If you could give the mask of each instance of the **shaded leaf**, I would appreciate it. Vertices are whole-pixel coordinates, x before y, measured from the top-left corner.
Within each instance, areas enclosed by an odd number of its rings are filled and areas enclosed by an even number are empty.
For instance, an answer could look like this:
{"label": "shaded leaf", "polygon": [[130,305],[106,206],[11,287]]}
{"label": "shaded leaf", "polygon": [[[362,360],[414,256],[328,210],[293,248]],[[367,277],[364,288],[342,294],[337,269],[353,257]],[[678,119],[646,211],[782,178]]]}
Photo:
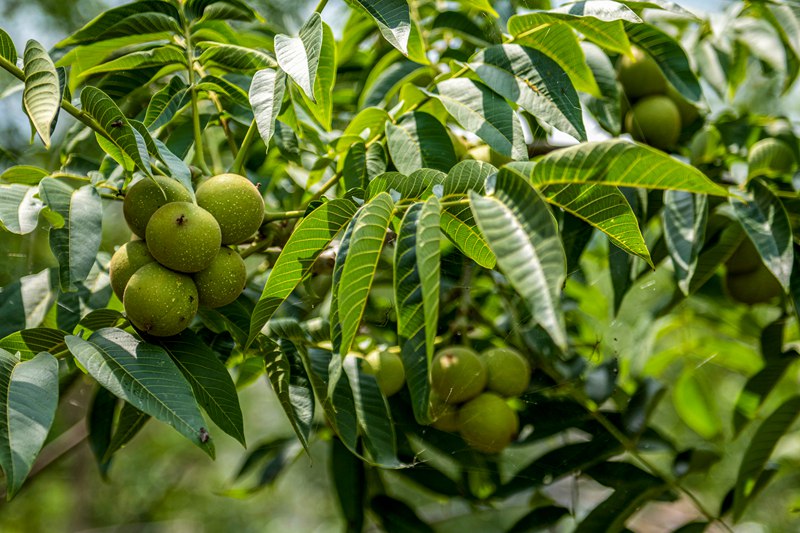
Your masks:
{"label": "shaded leaf", "polygon": [[5,474],[7,499],[11,499],[20,489],[43,445],[53,422],[58,401],[58,362],[51,354],[41,353],[28,361],[20,362],[11,354],[0,348],[0,464]]}
{"label": "shaded leaf", "polygon": [[267,147],[275,129],[275,122],[280,111],[285,89],[285,73],[279,69],[264,69],[258,71],[254,76],[249,91],[249,98],[259,133]]}
{"label": "shaded leaf", "polygon": [[67,333],[57,329],[41,327],[37,328],[23,329],[10,334],[0,340],[0,348],[19,355],[20,360],[24,361],[32,359],[38,354],[42,352],[46,352],[56,357],[61,357],[68,353],[64,339]]}
{"label": "shaded leaf", "polygon": [[389,152],[395,165],[400,172],[407,175],[420,168],[430,168],[446,172],[457,162],[454,149],[446,128],[434,117],[427,113],[416,111],[402,116],[397,124],[387,123],[386,129]]}
{"label": "shaded leaf", "polygon": [[349,5],[358,5],[373,18],[382,34],[387,41],[404,54],[408,55],[408,47],[411,30],[411,20],[408,3],[404,0],[348,0]]}
{"label": "shaded leaf", "polygon": [[296,347],[290,339],[281,338],[278,343],[281,350],[276,350],[266,355],[266,372],[272,386],[297,436],[304,448],[308,452],[310,432],[314,414],[314,400],[312,386],[303,365]]}
{"label": "shaded leaf", "polygon": [[66,336],[66,343],[71,352],[92,377],[117,396],[143,412],[171,426],[212,457],[214,453],[213,440],[201,437],[202,431],[206,425],[197,405],[190,385],[170,357],[159,347],[139,341],[129,333],[115,328],[104,328],[94,332],[87,341],[77,336]]}
{"label": "shaded leaf", "polygon": [[664,212],[662,217],[664,228],[664,237],[672,260],[679,288],[685,295],[689,295],[690,285],[705,238],[705,231],[708,213],[708,204],[706,196],[693,194],[681,191],[666,191],[664,195]]}

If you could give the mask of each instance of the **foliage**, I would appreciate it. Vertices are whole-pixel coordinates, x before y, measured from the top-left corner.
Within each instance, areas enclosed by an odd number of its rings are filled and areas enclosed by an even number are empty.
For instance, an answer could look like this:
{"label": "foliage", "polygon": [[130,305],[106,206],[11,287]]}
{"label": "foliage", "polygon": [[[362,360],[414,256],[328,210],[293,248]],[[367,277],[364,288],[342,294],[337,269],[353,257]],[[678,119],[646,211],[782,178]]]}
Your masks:
{"label": "foliage", "polygon": [[[726,528],[749,517],[787,531],[798,525],[785,495],[778,513],[760,514],[756,502],[774,494],[800,456],[789,444],[800,406],[795,392],[800,284],[796,165],[800,150],[792,125],[776,101],[795,90],[800,67],[799,10],[788,3],[735,3],[721,22],[703,19],[672,3],[587,0],[552,9],[537,2],[359,0],[349,3],[346,19],[328,23],[325,0],[293,30],[243,0],[141,0],[105,11],[48,51],[33,39],[23,47],[0,29],[0,66],[16,78],[33,137],[52,154],[47,163],[18,154],[0,176],[0,244],[24,241],[31,251],[27,266],[0,274],[0,454],[8,499],[19,492],[46,441],[72,387],[92,385],[87,437],[104,476],[124,446],[154,419],[166,423],[212,458],[222,433],[246,445],[240,391],[270,383],[295,435],[251,445],[230,494],[250,493],[275,482],[301,453],[322,442],[330,450],[336,496],[349,529],[360,530],[372,521],[388,530],[426,531],[460,516],[434,516],[417,505],[425,495],[512,510],[508,531],[527,531],[561,522],[579,531],[623,531],[654,506],[690,504],[696,519]],[[230,170],[258,183],[268,205],[262,226],[250,241],[236,247],[249,267],[246,291],[231,305],[201,311],[191,329],[166,340],[149,337],[131,326],[108,282],[108,264],[115,245],[103,236],[122,216],[108,216],[135,177],[169,176],[194,191],[204,178]],[[456,343],[479,349],[507,345],[525,354],[535,369],[530,387],[514,404],[520,419],[520,435],[503,454],[487,455],[471,449],[459,435],[432,428],[429,364],[436,349]],[[614,67],[635,45],[656,63],[679,102],[694,111],[671,154],[619,136],[627,101]],[[734,301],[721,283],[729,261],[745,238],[753,242],[758,261],[780,286],[781,296],[747,307]],[[388,399],[361,363],[373,348],[400,353],[408,386]],[[782,140],[796,161],[771,165],[769,150],[748,164],[749,148],[764,137]],[[556,488],[585,484],[602,496],[578,506]]]}

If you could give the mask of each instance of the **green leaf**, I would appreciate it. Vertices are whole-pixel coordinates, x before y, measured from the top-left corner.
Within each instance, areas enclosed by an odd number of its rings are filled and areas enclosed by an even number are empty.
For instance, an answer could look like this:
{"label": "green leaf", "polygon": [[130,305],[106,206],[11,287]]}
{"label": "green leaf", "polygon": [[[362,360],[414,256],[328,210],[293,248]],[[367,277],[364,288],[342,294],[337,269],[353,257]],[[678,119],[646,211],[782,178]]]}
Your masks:
{"label": "green leaf", "polygon": [[508,30],[516,43],[538,50],[545,54],[558,64],[567,74],[573,82],[575,89],[596,96],[600,96],[600,90],[587,63],[577,35],[569,25],[552,18],[546,13],[533,13],[522,15],[516,15],[510,18],[508,24]]}
{"label": "green leaf", "polygon": [[10,185],[0,185],[0,227],[15,234],[23,235],[31,233],[38,227],[39,214],[45,205],[37,196],[39,188],[16,184]]}
{"label": "green leaf", "polygon": [[454,149],[446,129],[438,120],[428,113],[417,111],[403,115],[395,125],[387,121],[386,128],[389,152],[395,165],[400,172],[407,175],[420,168],[430,168],[447,172],[457,162]]}
{"label": "green leaf", "polygon": [[232,106],[240,106],[246,109],[250,104],[247,91],[238,85],[222,77],[211,75],[206,75],[195,85],[199,90],[207,92],[213,92],[222,98],[222,102],[227,102]]}
{"label": "green leaf", "polygon": [[128,36],[140,36],[140,42],[154,39],[153,34],[168,33],[182,33],[178,24],[179,14],[176,8],[170,3],[159,0],[143,0],[104,11],[79,30],[56,45],[57,49],[76,44],[85,44]]}
{"label": "green leaf", "polygon": [[86,279],[94,263],[101,242],[102,204],[100,196],[92,185],[86,185],[78,189],[74,190],[63,182],[53,178],[44,178],[40,185],[40,195],[49,208],[62,216],[64,220],[64,226],[50,230],[50,245],[59,263],[59,278],[62,291],[68,292],[78,290],[78,284]]}
{"label": "green leaf", "polygon": [[791,427],[800,413],[800,396],[795,396],[788,399],[771,414],[758,428],[751,440],[740,465],[734,489],[733,515],[735,520],[740,519],[749,501],[757,481],[778,442]]}
{"label": "green leaf", "polygon": [[89,86],[84,88],[81,93],[81,100],[83,111],[96,120],[108,135],[115,146],[124,154],[132,159],[138,168],[150,176],[149,158],[144,141],[132,127],[123,113],[110,97],[98,88]]}
{"label": "green leaf", "polygon": [[197,60],[205,67],[214,66],[233,71],[252,72],[262,69],[269,68],[276,68],[278,65],[276,60],[266,52],[241,46],[227,44],[213,43],[203,43],[204,50]]}
{"label": "green leaf", "polygon": [[572,183],[570,184],[546,185],[538,189],[547,201],[563,209],[605,233],[613,244],[630,254],[636,255],[652,266],[652,261],[636,216],[627,200],[617,187],[591,183]]}
{"label": "green leaf", "polygon": [[319,15],[315,11],[299,31],[298,37],[291,37],[281,34],[275,35],[275,51],[278,64],[304,92],[309,97],[315,102],[314,87],[323,39],[323,32],[322,21]]}
{"label": "green leaf", "polygon": [[250,324],[247,346],[251,344],[264,325],[309,271],[319,253],[324,249],[354,215],[356,210],[355,206],[350,200],[338,199],[323,204],[312,212],[297,226],[273,267],[260,298],[255,307]]}
{"label": "green leaf", "polygon": [[464,129],[477,135],[496,151],[515,160],[527,160],[528,155],[521,125],[517,116],[506,100],[480,83],[466,78],[451,78],[437,84],[438,93],[426,93],[438,99]]}
{"label": "green leaf", "polygon": [[191,330],[186,330],[179,335],[158,340],[157,345],[164,349],[189,383],[198,402],[217,426],[245,446],[245,439],[242,413],[236,388],[228,370],[213,351]]}
{"label": "green leaf", "polygon": [[487,179],[487,191],[491,196],[483,196],[470,192],[470,201],[473,215],[496,257],[498,265],[510,283],[530,308],[534,320],[547,331],[558,347],[566,349],[567,342],[563,316],[560,304],[561,288],[566,278],[566,258],[559,236],[556,221],[543,199],[522,177],[507,168],[502,168],[493,184]]}
{"label": "green leaf", "polygon": [[477,53],[472,59],[469,65],[491,89],[518,105],[536,117],[579,140],[586,140],[586,133],[581,114],[581,105],[577,94],[568,76],[558,64],[545,54],[529,47],[513,44],[504,44],[490,47]]}
{"label": "green leaf", "polygon": [[398,341],[415,417],[419,423],[424,424],[430,421],[428,412],[430,388],[428,371],[434,350],[434,339],[437,331],[439,302],[440,222],[440,206],[437,198],[433,195],[424,203],[417,203],[408,208],[400,224],[394,255],[394,291],[397,314]]}
{"label": "green leaf", "polygon": [[694,375],[695,368],[686,368],[678,379],[672,392],[673,404],[679,416],[688,426],[705,440],[712,440],[722,430],[719,416],[712,398],[707,393],[707,389]]}
{"label": "green leaf", "polygon": [[55,302],[58,294],[56,273],[54,269],[45,269],[38,273],[22,277],[0,288],[0,335],[6,336],[22,329],[36,327],[40,325]]}
{"label": "green leaf", "polygon": [[98,386],[89,408],[86,419],[87,429],[89,434],[87,439],[103,479],[107,480],[111,461],[104,460],[111,438],[115,413],[118,399],[106,389]]}
{"label": "green leaf", "polygon": [[266,372],[270,382],[297,436],[307,453],[309,452],[309,440],[314,414],[314,395],[311,383],[304,367],[297,348],[291,340],[282,337],[279,341],[280,350],[275,350],[266,355]]}
{"label": "green leaf", "polygon": [[47,437],[54,419],[58,401],[58,361],[51,355],[44,352],[25,362],[19,362],[12,354],[0,349],[0,465],[5,473],[7,497],[8,501],[19,491]]}
{"label": "green leaf", "polygon": [[343,356],[348,353],[360,325],[367,298],[378,263],[386,232],[392,217],[394,203],[389,194],[384,192],[374,198],[360,209],[356,217],[349,245],[349,251],[343,266],[341,278],[334,288],[338,297],[338,314],[340,318],[340,335],[332,335],[335,354]]}
{"label": "green leaf", "polygon": [[254,76],[249,91],[249,98],[259,133],[267,147],[275,129],[275,122],[280,111],[285,89],[285,74],[281,69],[267,69],[259,70]]}
{"label": "green leaf", "polygon": [[[47,170],[35,166],[25,165],[17,165],[6,168],[0,175],[0,180],[10,184],[31,185],[35,185],[39,183],[42,178],[50,174]],[[0,197],[5,196],[0,194]]]}
{"label": "green leaf", "polygon": [[400,500],[391,497],[385,494],[378,494],[371,499],[370,506],[375,516],[379,521],[382,529],[388,533],[433,533],[434,529],[420,518],[411,506]]}
{"label": "green leaf", "polygon": [[454,195],[467,195],[471,190],[483,194],[486,178],[497,172],[497,168],[488,162],[473,160],[464,160],[455,165],[447,175],[443,183],[443,197]]}
{"label": "green leaf", "polygon": [[793,266],[792,229],[787,213],[781,202],[769,188],[760,180],[752,180],[748,186],[752,194],[752,199],[748,198],[746,202],[733,197],[730,198],[734,213],[761,256],[763,262],[783,287],[785,292],[789,293],[791,273]]}
{"label": "green leaf", "polygon": [[407,0],[346,0],[350,5],[359,6],[373,18],[385,39],[402,53],[408,56],[408,47],[411,30],[411,19]]}
{"label": "green leaf", "polygon": [[386,399],[381,392],[375,376],[362,372],[358,364],[361,359],[351,356],[345,358],[342,363],[351,387],[356,416],[365,448],[372,460],[383,468],[396,468],[404,466],[397,457],[397,449],[395,432],[390,410]]}
{"label": "green leaf", "polygon": [[383,192],[389,192],[396,201],[403,199],[416,199],[426,197],[433,193],[433,188],[442,182],[445,176],[443,172],[427,168],[414,171],[408,177],[398,172],[386,172],[373,178],[368,187],[368,198],[372,198]]}
{"label": "green leaf", "polygon": [[377,107],[367,107],[358,113],[347,126],[342,136],[337,143],[336,148],[337,152],[342,152],[351,144],[357,140],[352,140],[349,145],[346,140],[353,137],[358,137],[365,142],[376,138],[384,134],[386,121],[390,118],[385,110]]}
{"label": "green leaf", "polygon": [[328,131],[331,129],[334,96],[333,89],[335,84],[337,68],[337,51],[335,37],[330,27],[322,22],[323,36],[319,57],[319,61],[313,86],[313,101],[303,92],[303,100],[319,123]]}
{"label": "green leaf", "polygon": [[24,57],[25,86],[23,94],[23,103],[25,111],[43,142],[46,148],[50,148],[50,135],[59,112],[61,100],[61,93],[58,75],[52,60],[41,44],[34,40],[29,40],[26,46]]}
{"label": "green leaf", "polygon": [[191,387],[178,368],[165,351],[157,346],[139,341],[129,333],[116,328],[104,328],[95,332],[86,340],[76,336],[66,336],[66,342],[70,351],[92,377],[104,387],[139,410],[171,426],[213,458],[214,446],[204,429],[206,425],[193,395]]}
{"label": "green leaf", "polygon": [[108,62],[103,63],[83,71],[80,75],[84,78],[93,75],[109,72],[124,71],[150,67],[162,67],[172,65],[186,68],[186,57],[185,52],[175,45],[168,44],[168,45],[158,47],[143,51],[138,51],[127,54]]}
{"label": "green leaf", "polygon": [[31,328],[17,331],[12,333],[0,340],[0,348],[8,351],[12,353],[17,353],[20,359],[24,361],[32,359],[41,352],[46,352],[56,357],[61,357],[68,353],[64,339],[67,333],[61,330],[46,328]]}
{"label": "green leaf", "polygon": [[169,123],[178,111],[180,109],[189,103],[189,88],[183,80],[179,76],[175,76],[170,79],[168,84],[151,98],[144,117],[144,124],[150,131],[154,131],[163,126]]}
{"label": "green leaf", "polygon": [[[312,347],[308,348],[307,352],[299,345],[299,352],[304,359],[304,363],[316,395],[323,407],[329,421],[333,426],[342,443],[355,455],[362,457],[357,449],[358,431],[358,424],[354,406],[352,392],[347,375],[343,373],[333,387],[333,394],[328,394],[330,382],[328,369],[334,359],[341,361],[339,357],[334,358],[332,353],[328,350]],[[370,460],[366,462],[373,464]]]}
{"label": "green leaf", "polygon": [[679,288],[685,295],[689,295],[691,281],[697,265],[697,261],[705,239],[705,231],[708,213],[708,206],[707,197],[703,195],[697,195],[681,191],[666,191],[664,195],[664,212],[662,216],[664,228],[664,236],[673,264]]}
{"label": "green leaf", "polygon": [[243,1],[237,0],[187,0],[184,6],[184,10],[189,18],[195,19],[200,18],[203,20],[236,20],[249,21],[258,17],[257,13]]}
{"label": "green leaf", "polygon": [[634,187],[648,189],[679,190],[717,196],[728,196],[727,191],[713,182],[697,169],[689,165],[682,163],[662,152],[644,145],[618,140],[590,142],[554,151],[540,159],[533,169],[530,182],[535,186],[574,183],[601,183],[605,185]]}
{"label": "green leaf", "polygon": [[525,515],[516,522],[508,531],[508,533],[528,533],[538,531],[544,531],[549,527],[553,527],[560,519],[569,514],[569,512],[566,508],[552,505],[542,507],[538,507]]}
{"label": "green leaf", "polygon": [[8,61],[16,66],[17,60],[17,52],[12,39],[6,32],[0,29],[0,56]]}
{"label": "green leaf", "polygon": [[631,41],[653,58],[669,82],[690,102],[699,102],[702,95],[702,89],[695,75],[692,71],[686,54],[677,41],[661,30],[647,23],[636,24],[626,23],[625,27]]}

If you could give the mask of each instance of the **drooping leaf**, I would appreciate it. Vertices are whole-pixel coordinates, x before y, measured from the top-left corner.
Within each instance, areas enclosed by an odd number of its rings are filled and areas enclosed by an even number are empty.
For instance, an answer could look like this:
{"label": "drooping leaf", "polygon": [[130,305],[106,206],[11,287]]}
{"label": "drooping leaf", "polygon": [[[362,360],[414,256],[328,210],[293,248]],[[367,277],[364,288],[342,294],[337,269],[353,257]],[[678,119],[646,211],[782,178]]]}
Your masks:
{"label": "drooping leaf", "polygon": [[541,158],[533,168],[531,175],[531,183],[538,187],[547,185],[590,182],[616,186],[624,186],[651,189],[676,190],[719,196],[728,196],[727,191],[713,182],[694,167],[680,162],[659,151],[644,145],[618,140],[591,142],[557,150]]}
{"label": "drooping leaf", "polygon": [[88,432],[88,442],[94,456],[103,479],[107,479],[108,471],[110,467],[110,461],[104,459],[110,443],[113,427],[114,417],[118,400],[111,392],[104,388],[98,387],[89,407],[89,411],[86,420]]}
{"label": "drooping leaf", "polygon": [[25,86],[23,94],[23,104],[25,110],[46,148],[50,148],[50,137],[52,128],[60,110],[61,94],[58,74],[51,58],[43,46],[34,40],[29,40],[26,46],[24,57]]}
{"label": "drooping leaf", "polygon": [[22,277],[0,288],[0,335],[6,336],[23,329],[36,327],[40,326],[55,302],[58,294],[58,279],[56,269],[45,269],[38,273]]}
{"label": "drooping leaf", "polygon": [[275,35],[275,51],[278,64],[304,92],[311,100],[315,102],[314,87],[319,63],[323,37],[323,29],[321,17],[315,11],[299,31],[298,37],[291,37],[281,34]]}
{"label": "drooping leaf", "polygon": [[83,111],[96,120],[109,136],[111,141],[122,153],[131,158],[138,168],[146,174],[150,176],[149,159],[148,152],[143,140],[132,127],[125,116],[113,100],[98,88],[89,86],[84,88],[81,92],[81,100]]}
{"label": "drooping leaf", "polygon": [[102,460],[109,461],[113,455],[130,441],[144,426],[151,418],[151,416],[141,411],[128,402],[122,402],[117,419],[111,438]]}
{"label": "drooping leaf", "polygon": [[[14,165],[4,170],[0,175],[0,181],[10,184],[31,185],[35,185],[39,183],[42,178],[50,174],[47,170],[35,166],[27,165]],[[3,193],[0,197],[6,196]]]}
{"label": "drooping leaf", "polygon": [[734,492],[733,514],[736,521],[740,518],[749,502],[757,481],[779,440],[785,435],[800,413],[800,396],[793,396],[776,409],[772,414],[763,421],[752,438],[739,467]]}
{"label": "drooping leaf", "polygon": [[327,131],[331,129],[334,96],[333,89],[336,80],[337,66],[337,48],[334,34],[330,27],[323,22],[322,26],[323,34],[319,57],[319,61],[313,86],[313,99],[309,98],[304,92],[302,96],[304,101],[316,119]]}
{"label": "drooping leaf", "polygon": [[86,279],[94,263],[101,242],[102,204],[100,196],[92,185],[86,185],[78,189],[74,190],[63,182],[53,178],[44,178],[40,185],[40,194],[49,208],[63,217],[65,226],[50,230],[50,245],[59,263],[59,276],[61,289],[66,292],[78,290],[78,284]]}
{"label": "drooping leaf", "polygon": [[43,445],[53,422],[58,401],[58,362],[53,356],[44,352],[25,362],[20,362],[10,353],[0,348],[0,466],[5,474],[7,499],[10,500],[20,489]]}
{"label": "drooping leaf", "polygon": [[407,175],[420,168],[430,168],[446,172],[457,162],[454,149],[446,129],[438,120],[428,113],[416,111],[402,116],[397,124],[387,123],[386,129],[389,152],[395,165],[400,172]]}
{"label": "drooping leaf", "polygon": [[411,19],[407,0],[348,0],[349,5],[358,5],[373,18],[385,39],[402,53],[408,56],[408,47],[411,30]]}
{"label": "drooping leaf", "polygon": [[730,200],[734,213],[744,229],[747,235],[758,251],[765,265],[780,283],[787,294],[790,287],[790,281],[794,258],[792,243],[792,234],[791,225],[785,209],[780,201],[770,189],[760,180],[753,180],[748,184],[753,197],[746,202],[731,196]]}
{"label": "drooping leaf", "polygon": [[332,478],[340,508],[345,519],[347,531],[362,531],[365,518],[364,511],[366,488],[366,478],[364,465],[362,461],[348,450],[339,439],[334,438],[331,442],[330,451],[330,466],[332,474]]}
{"label": "drooping leaf", "polygon": [[550,506],[538,507],[531,511],[518,520],[508,531],[508,533],[528,533],[534,531],[543,531],[550,527],[554,526],[559,520],[569,513],[568,509],[559,506],[549,505]]}
{"label": "drooping leaf", "polygon": [[542,198],[521,176],[506,167],[498,172],[494,185],[487,181],[487,197],[470,192],[470,201],[473,215],[496,257],[498,265],[510,283],[530,308],[534,320],[546,330],[558,347],[565,349],[567,341],[560,301],[561,288],[566,276],[566,258],[561,244],[555,219]]}
{"label": "drooping leaf", "polygon": [[345,375],[348,377],[353,397],[353,404],[365,448],[374,462],[385,468],[395,468],[403,466],[397,457],[397,447],[394,426],[387,401],[381,392],[374,375],[362,372],[358,367],[358,359],[354,357],[346,357],[342,363]]}
{"label": "drooping leaf", "polygon": [[304,448],[308,451],[310,434],[314,413],[314,400],[312,386],[301,360],[297,348],[290,339],[281,338],[278,344],[281,349],[273,351],[266,356],[266,372],[272,386],[297,436]]}
{"label": "drooping leaf", "polygon": [[338,310],[341,328],[340,335],[332,335],[334,346],[334,353],[341,356],[347,354],[360,324],[384,240],[392,215],[394,204],[389,194],[384,192],[374,198],[359,210],[350,240],[349,252],[342,268],[341,280],[333,287],[338,297]]}
{"label": "drooping leaf", "polygon": [[285,89],[285,75],[283,70],[267,69],[260,70],[254,75],[249,92],[249,96],[259,133],[267,147],[275,129],[275,122],[280,111]]}
{"label": "drooping leaf", "polygon": [[645,23],[636,24],[627,22],[625,28],[631,42],[643,50],[654,59],[669,82],[680,92],[682,96],[691,102],[699,102],[702,95],[702,89],[695,75],[692,70],[686,54],[679,44],[668,34],[652,25]]}
{"label": "drooping leaf", "polygon": [[666,191],[664,195],[664,210],[663,219],[665,240],[670,253],[679,287],[684,294],[688,296],[691,282],[704,241],[708,210],[708,204],[706,196],[693,194],[680,191]]}
{"label": "drooping leaf", "polygon": [[352,217],[356,210],[355,205],[349,200],[337,199],[323,204],[302,220],[293,233],[273,267],[264,289],[252,315],[247,343],[248,347],[280,305],[290,294],[310,269],[316,258]]}
{"label": "drooping leaf", "polygon": [[370,506],[380,522],[383,529],[388,533],[433,533],[434,529],[420,518],[411,506],[402,501],[384,494],[380,494],[373,497],[370,503]]}
{"label": "drooping leaf", "polygon": [[504,44],[490,47],[477,53],[468,64],[490,88],[543,121],[580,140],[586,140],[586,133],[581,114],[581,105],[577,94],[568,76],[561,67],[548,56],[532,48],[515,44]]}
{"label": "drooping leaf", "polygon": [[448,111],[464,129],[477,135],[499,153],[517,160],[527,160],[527,151],[519,119],[506,100],[480,83],[466,78],[451,78],[437,84],[438,93],[428,93],[440,100]]}
{"label": "drooping leaf", "polygon": [[157,346],[140,341],[131,334],[116,328],[104,328],[96,331],[86,340],[76,336],[68,336],[65,340],[70,351],[93,378],[104,387],[139,410],[171,426],[213,458],[215,445],[205,429],[206,424],[201,414],[189,383],[166,352]]}
{"label": "drooping leaf", "polygon": [[394,290],[397,312],[398,334],[406,380],[411,395],[413,412],[418,422],[423,424],[429,421],[428,411],[430,387],[428,374],[433,352],[438,319],[439,295],[439,269],[440,203],[433,195],[424,203],[417,203],[408,208],[401,222],[395,249],[394,271]]}
{"label": "drooping leaf", "polygon": [[649,483],[642,483],[630,484],[619,488],[590,512],[574,530],[578,533],[589,533],[597,531],[612,532],[616,533],[625,531],[625,523],[647,500],[653,499],[665,491],[668,485],[660,480],[656,480]]}
{"label": "drooping leaf", "polygon": [[156,344],[164,349],[189,383],[199,404],[220,429],[236,439],[244,446],[245,440],[242,412],[235,386],[228,370],[213,351],[192,330],[186,330],[179,335],[161,339]]}

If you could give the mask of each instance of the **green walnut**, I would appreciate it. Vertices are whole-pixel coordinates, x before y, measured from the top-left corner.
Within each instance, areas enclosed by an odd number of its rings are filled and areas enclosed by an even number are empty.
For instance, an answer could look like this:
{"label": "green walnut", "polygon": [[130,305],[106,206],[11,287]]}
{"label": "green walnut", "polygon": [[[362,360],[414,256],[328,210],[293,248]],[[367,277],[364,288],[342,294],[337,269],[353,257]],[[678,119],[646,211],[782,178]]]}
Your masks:
{"label": "green walnut", "polygon": [[193,275],[194,280],[199,296],[199,304],[205,307],[214,308],[226,305],[236,300],[245,287],[247,275],[245,263],[239,254],[227,247],[222,247],[214,258],[209,266]]}
{"label": "green walnut", "polygon": [[626,115],[625,124],[626,129],[636,140],[641,141],[661,150],[666,150],[674,146],[678,141],[681,131],[681,123],[680,114],[677,107],[668,97],[657,95],[644,98],[636,103]]}
{"label": "green walnut", "polygon": [[751,147],[748,154],[748,173],[751,177],[760,175],[773,176],[785,175],[791,172],[794,168],[796,163],[794,154],[790,146],[785,142],[779,139],[771,138],[767,138],[754,143]]}
{"label": "green walnut", "polygon": [[495,392],[502,396],[507,397],[520,396],[529,386],[531,375],[531,366],[525,357],[517,351],[510,348],[491,348],[481,354],[486,365],[488,378],[487,383],[488,390]]}
{"label": "green walnut", "polygon": [[733,275],[753,272],[763,265],[761,256],[749,237],[745,237],[731,256],[726,262],[726,269],[727,273]]}
{"label": "green walnut", "polygon": [[137,270],[130,279],[124,293],[123,303],[127,317],[136,328],[150,335],[162,337],[175,335],[189,326],[198,309],[198,293],[191,276],[170,270],[153,261]]}
{"label": "green walnut", "polygon": [[219,251],[221,244],[221,234],[219,224],[209,212],[198,206],[188,202],[173,202],[158,209],[151,218],[146,231],[146,242],[151,253],[158,262],[170,269],[187,273],[199,272],[209,266]]}
{"label": "green walnut", "polygon": [[405,373],[401,357],[398,354],[384,350],[374,350],[366,355],[364,359],[365,363],[362,368],[364,372],[375,376],[377,382],[379,387],[385,396],[392,396],[401,390],[405,382]]}
{"label": "green walnut", "polygon": [[482,394],[463,405],[460,409],[458,415],[459,432],[466,442],[473,448],[484,453],[491,454],[499,453],[508,446],[518,433],[519,421],[516,412],[497,394],[488,392]]}
{"label": "green walnut", "polygon": [[760,264],[757,269],[751,272],[737,274],[727,273],[725,279],[725,285],[728,293],[732,299],[750,305],[761,303],[766,303],[783,293],[783,289],[779,282],[764,264]]}
{"label": "green walnut", "polygon": [[199,186],[196,192],[197,204],[208,211],[218,220],[222,233],[222,244],[238,244],[252,236],[259,228],[264,218],[264,201],[257,187],[245,177],[234,174],[221,174],[208,179]]}
{"label": "green walnut", "polygon": [[143,239],[146,235],[146,228],[151,217],[160,207],[172,202],[192,202],[192,196],[181,184],[171,178],[155,175],[154,179],[146,178],[141,179],[128,188],[123,203],[123,215],[133,233]]}
{"label": "green walnut", "polygon": [[625,93],[630,100],[654,94],[663,94],[667,88],[667,82],[659,67],[653,59],[639,48],[633,47],[632,52],[633,57],[623,56],[619,64],[619,80],[623,87]]}
{"label": "green walnut", "polygon": [[110,284],[117,297],[122,301],[125,289],[131,277],[142,267],[155,261],[153,257],[150,253],[145,242],[140,240],[134,240],[126,243],[117,250],[112,257],[109,267]]}
{"label": "green walnut", "polygon": [[455,432],[459,431],[458,416],[459,409],[457,405],[449,404],[444,402],[433,392],[430,399],[431,405],[430,410],[433,421],[431,424],[434,428],[448,432]]}
{"label": "green walnut", "polygon": [[452,404],[460,403],[474,398],[484,390],[487,382],[487,370],[484,362],[476,352],[466,347],[449,347],[439,351],[433,359],[431,369],[431,383],[433,389],[442,401]]}

